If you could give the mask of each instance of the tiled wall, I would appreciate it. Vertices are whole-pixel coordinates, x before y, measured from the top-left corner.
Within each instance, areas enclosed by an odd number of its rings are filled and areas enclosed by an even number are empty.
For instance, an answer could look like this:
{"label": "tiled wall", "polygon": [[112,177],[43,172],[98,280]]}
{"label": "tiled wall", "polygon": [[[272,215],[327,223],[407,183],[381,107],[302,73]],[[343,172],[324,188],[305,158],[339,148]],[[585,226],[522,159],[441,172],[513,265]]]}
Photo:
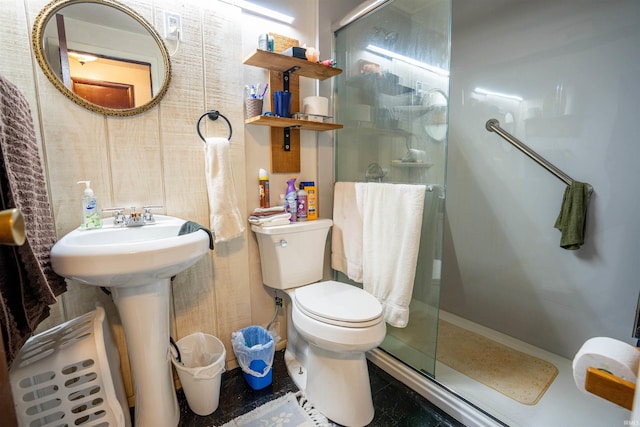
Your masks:
{"label": "tiled wall", "polygon": [[[175,2],[167,0],[130,0],[124,1],[161,31],[163,11],[167,10],[182,15],[183,39],[172,59],[173,74],[169,90],[159,106],[137,117],[111,118],[87,111],[68,100],[47,80],[34,59],[30,49],[31,26],[35,17],[48,0],[0,0],[3,12],[0,22],[4,30],[0,40],[0,73],[19,87],[29,99],[42,147],[58,235],[62,236],[79,225],[82,188],[75,182],[89,179],[102,207],[162,204],[166,213],[208,225],[208,205],[204,175],[203,146],[195,131],[196,120],[205,110],[218,109],[233,123],[231,158],[240,211],[248,215],[257,205],[257,172],[260,167],[269,168],[269,132],[267,128],[245,128],[242,99],[244,84],[267,79],[266,71],[241,64],[243,59],[255,49],[259,32],[273,31],[312,44],[315,40],[317,3],[293,6],[301,18],[291,27],[242,13],[239,9],[218,1],[198,2]],[[176,339],[198,331],[221,337],[227,349],[228,368],[236,366],[230,342],[230,333],[250,324],[266,324],[273,315],[272,292],[262,286],[258,250],[252,233],[248,229],[242,237],[216,247],[210,255],[176,277],[173,283],[172,334]],[[130,399],[133,394],[123,336],[116,310],[110,298],[97,288],[70,282],[69,289],[52,308],[52,315],[40,328],[47,328],[91,310],[97,302],[106,306],[122,358],[125,381]],[[316,133],[307,132],[301,137],[302,171],[299,177],[309,181],[317,178]],[[284,187],[288,174],[271,176],[272,200],[277,201],[279,187]],[[206,135],[227,134],[221,120],[201,127]],[[305,82],[302,86],[303,95],[314,94],[314,82]],[[167,41],[168,51],[174,51],[176,46]]]}

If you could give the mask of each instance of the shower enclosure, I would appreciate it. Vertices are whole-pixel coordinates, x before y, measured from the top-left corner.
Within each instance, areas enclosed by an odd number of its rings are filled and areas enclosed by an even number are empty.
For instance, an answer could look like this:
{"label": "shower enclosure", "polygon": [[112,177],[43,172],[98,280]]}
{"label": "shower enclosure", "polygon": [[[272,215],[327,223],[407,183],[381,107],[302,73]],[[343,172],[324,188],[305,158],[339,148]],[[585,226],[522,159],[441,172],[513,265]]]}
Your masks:
{"label": "shower enclosure", "polygon": [[[425,184],[427,189],[422,225],[419,253],[408,326],[402,329],[390,327],[381,348],[416,370],[432,376],[435,372],[440,276],[444,216],[445,184],[445,170],[447,155],[447,122],[449,82],[451,0],[414,1],[395,0],[372,12],[364,19],[359,19],[336,31],[336,60],[345,71],[335,80],[335,121],[346,125],[335,137],[335,180],[415,184]],[[340,281],[348,281],[347,277],[340,275]]]}

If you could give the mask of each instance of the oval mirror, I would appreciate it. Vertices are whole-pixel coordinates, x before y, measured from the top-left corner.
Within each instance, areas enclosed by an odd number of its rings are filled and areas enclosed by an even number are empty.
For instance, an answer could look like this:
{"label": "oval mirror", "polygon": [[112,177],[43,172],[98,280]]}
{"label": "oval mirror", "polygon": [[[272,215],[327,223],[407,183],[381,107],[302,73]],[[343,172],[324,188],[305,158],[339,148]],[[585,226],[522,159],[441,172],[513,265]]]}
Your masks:
{"label": "oval mirror", "polygon": [[144,112],[156,105],[167,91],[171,75],[171,66],[167,49],[159,34],[143,17],[128,7],[113,0],[55,0],[45,6],[35,19],[32,35],[32,42],[37,61],[49,80],[70,100],[94,112],[114,116],[130,116]]}
{"label": "oval mirror", "polygon": [[422,105],[426,108],[426,112],[423,118],[423,122],[426,133],[434,140],[439,142],[445,139],[447,132],[447,124],[448,100],[446,94],[442,91],[438,89],[433,89],[426,93],[422,101]]}

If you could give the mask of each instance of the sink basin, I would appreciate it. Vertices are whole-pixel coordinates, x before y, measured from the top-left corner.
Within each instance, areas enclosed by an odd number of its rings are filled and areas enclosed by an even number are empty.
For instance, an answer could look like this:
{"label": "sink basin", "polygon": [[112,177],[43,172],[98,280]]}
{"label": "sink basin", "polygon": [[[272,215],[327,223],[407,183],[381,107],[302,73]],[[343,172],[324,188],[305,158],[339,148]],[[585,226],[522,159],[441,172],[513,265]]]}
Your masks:
{"label": "sink basin", "polygon": [[179,229],[185,221],[172,216],[155,215],[156,223],[139,227],[113,227],[113,218],[105,219],[103,228],[95,230],[83,230],[79,228],[62,237],[51,249],[51,261],[53,270],[61,276],[95,286],[110,287],[136,286],[147,282],[152,279],[170,278],[192,265],[207,252],[209,241],[208,233],[201,231],[178,236]]}
{"label": "sink basin", "polygon": [[114,227],[112,218],[105,220],[102,229],[94,230],[76,229],[60,239],[51,250],[52,269],[59,275],[91,285],[110,288],[113,300],[117,308],[125,335],[135,390],[135,427],[177,427],[180,415],[172,375],[169,350],[170,324],[169,318],[171,277],[188,268],[206,254],[209,247],[209,235],[202,229],[179,237],[178,233],[185,220],[169,216],[156,215],[156,224],[126,228]]}

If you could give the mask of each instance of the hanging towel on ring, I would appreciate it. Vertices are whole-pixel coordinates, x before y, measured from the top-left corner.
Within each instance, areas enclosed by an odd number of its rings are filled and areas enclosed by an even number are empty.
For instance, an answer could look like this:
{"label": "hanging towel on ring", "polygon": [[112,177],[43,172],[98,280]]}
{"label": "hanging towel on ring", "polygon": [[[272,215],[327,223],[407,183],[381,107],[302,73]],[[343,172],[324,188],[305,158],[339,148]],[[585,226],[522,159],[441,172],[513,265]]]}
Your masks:
{"label": "hanging towel on ring", "polygon": [[244,223],[239,211],[230,158],[230,144],[227,138],[217,137],[219,138],[205,138],[205,170],[210,212],[210,227],[214,234],[216,243],[228,241],[238,237],[242,234],[245,228]]}

